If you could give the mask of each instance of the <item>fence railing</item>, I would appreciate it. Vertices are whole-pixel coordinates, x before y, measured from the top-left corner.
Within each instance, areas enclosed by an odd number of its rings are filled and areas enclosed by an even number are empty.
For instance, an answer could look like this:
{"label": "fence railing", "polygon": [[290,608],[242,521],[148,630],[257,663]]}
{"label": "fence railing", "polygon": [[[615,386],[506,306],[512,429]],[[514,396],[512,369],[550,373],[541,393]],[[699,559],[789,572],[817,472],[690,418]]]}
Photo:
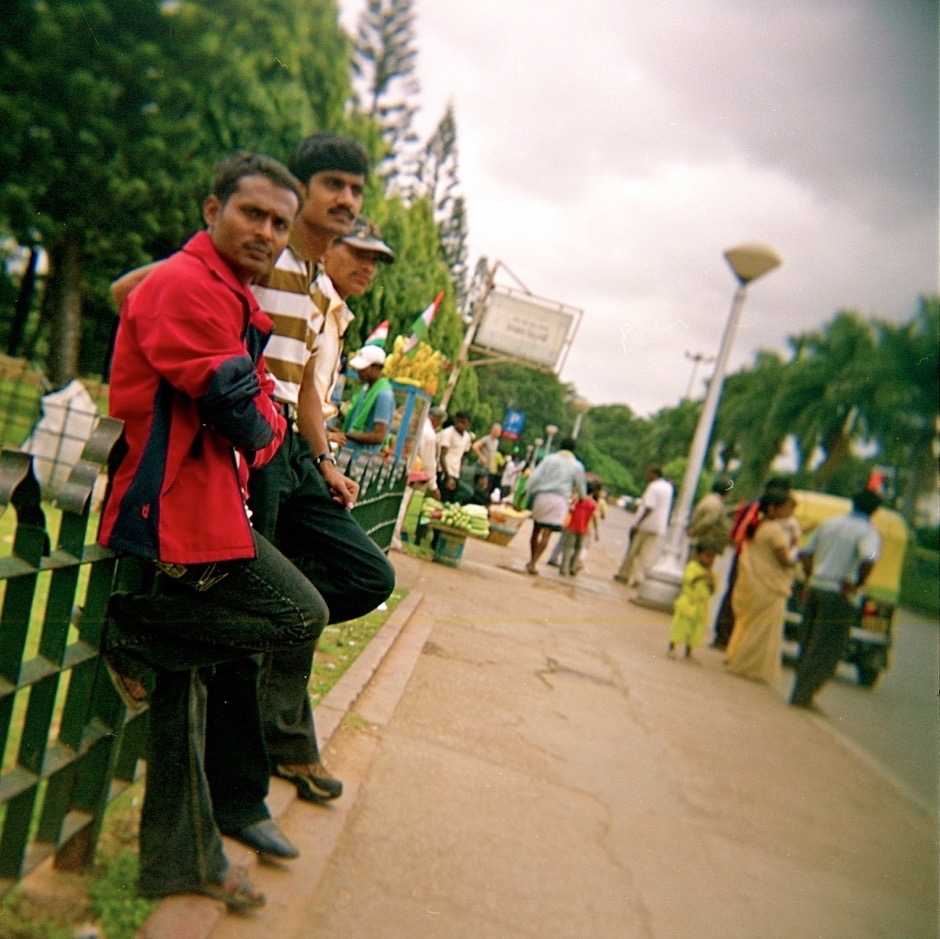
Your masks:
{"label": "fence railing", "polygon": [[[121,422],[101,417],[53,504],[45,501],[34,470],[34,455],[0,448],[0,515],[16,513],[11,542],[0,545],[0,890],[8,888],[52,855],[58,869],[77,869],[92,863],[107,804],[142,772],[147,710],[127,714],[98,654],[108,600],[116,585],[131,590],[146,574],[146,565],[134,558],[121,558],[97,544],[91,527],[109,454],[121,436]],[[383,551],[390,545],[407,476],[405,462],[352,462],[345,453],[339,462],[360,484],[360,499],[352,512]],[[46,516],[50,504],[62,512],[57,532]]]}
{"label": "fence railing", "polygon": [[53,500],[67,480],[71,471],[100,416],[107,413],[108,386],[97,379],[74,380],[61,389],[53,389],[42,371],[23,360],[0,355],[0,447],[10,447],[34,454],[34,472],[42,488],[44,498]]}
{"label": "fence railing", "polygon": [[93,499],[107,456],[123,430],[120,422],[105,418],[97,425],[56,502],[62,514],[57,533],[50,528],[30,455],[11,450],[0,450],[0,510],[16,512],[10,555],[0,556],[0,746],[4,758],[0,772],[0,884],[9,886],[53,854],[58,868],[79,868],[91,862],[107,803],[135,778],[145,727],[144,714],[128,717],[98,657],[102,628],[118,562],[114,554],[94,543],[94,532],[88,531]]}

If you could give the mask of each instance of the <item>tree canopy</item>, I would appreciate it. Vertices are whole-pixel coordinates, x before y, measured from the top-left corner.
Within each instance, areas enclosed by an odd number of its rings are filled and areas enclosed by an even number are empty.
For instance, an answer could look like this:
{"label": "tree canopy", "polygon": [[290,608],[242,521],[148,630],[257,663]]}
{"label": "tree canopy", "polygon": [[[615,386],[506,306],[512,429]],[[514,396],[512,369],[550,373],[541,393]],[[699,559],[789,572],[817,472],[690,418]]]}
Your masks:
{"label": "tree canopy", "polygon": [[[61,385],[79,373],[102,373],[115,318],[106,285],[124,270],[175,250],[201,224],[200,207],[214,164],[226,152],[241,146],[285,158],[299,138],[323,128],[349,133],[365,143],[377,169],[367,188],[366,207],[396,251],[396,264],[383,267],[373,290],[352,304],[357,318],[349,345],[354,349],[380,321],[390,320],[390,335],[409,334],[414,320],[442,290],[445,297],[430,330],[431,344],[455,361],[465,335],[464,317],[489,286],[491,265],[484,256],[469,266],[466,244],[469,204],[459,190],[457,113],[449,105],[428,141],[417,143],[412,121],[417,105],[415,18],[413,0],[367,0],[355,37],[342,32],[335,0],[6,0],[0,32],[0,236],[26,249],[22,275],[0,277],[0,340],[9,352],[44,356],[52,383]],[[824,327],[789,338],[789,355],[761,351],[751,366],[726,377],[705,471],[733,471],[741,494],[755,492],[789,453],[796,483],[847,495],[875,465],[888,468],[898,506],[912,519],[918,499],[936,485],[940,299],[925,296],[908,322],[897,324],[840,310]],[[591,408],[579,417],[577,390],[556,377],[512,364],[464,368],[449,406],[472,411],[481,434],[510,407],[527,413],[523,448],[557,424],[560,437],[580,427],[579,453],[616,492],[639,493],[648,462],[675,465],[685,459],[702,404],[685,400],[645,420],[622,404]],[[40,251],[49,259],[45,278],[36,274]]]}

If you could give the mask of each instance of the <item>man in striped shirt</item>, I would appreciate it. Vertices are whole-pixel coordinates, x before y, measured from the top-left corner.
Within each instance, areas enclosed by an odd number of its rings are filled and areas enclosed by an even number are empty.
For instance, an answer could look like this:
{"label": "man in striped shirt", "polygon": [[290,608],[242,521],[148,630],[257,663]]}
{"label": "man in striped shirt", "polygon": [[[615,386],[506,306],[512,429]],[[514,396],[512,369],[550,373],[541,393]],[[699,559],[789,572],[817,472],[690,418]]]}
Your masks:
{"label": "man in striped shirt", "polygon": [[[369,158],[357,141],[324,132],[302,140],[288,164],[305,189],[305,201],[292,230],[290,243],[267,276],[257,279],[253,288],[261,306],[274,322],[274,334],[265,351],[269,374],[275,384],[274,395],[288,419],[288,432],[281,450],[262,472],[252,474],[248,488],[254,528],[272,539],[320,591],[330,611],[330,623],[342,622],[368,613],[387,599],[394,586],[394,571],[386,558],[349,512],[358,494],[358,484],[338,471],[327,440],[323,396],[316,380],[318,338],[330,309],[331,286],[319,263],[332,242],[350,233],[360,211]],[[265,656],[260,693],[266,743],[273,773],[294,783],[301,797],[315,802],[338,797],[343,784],[328,773],[320,758],[307,687],[315,648],[313,642],[280,655]]]}

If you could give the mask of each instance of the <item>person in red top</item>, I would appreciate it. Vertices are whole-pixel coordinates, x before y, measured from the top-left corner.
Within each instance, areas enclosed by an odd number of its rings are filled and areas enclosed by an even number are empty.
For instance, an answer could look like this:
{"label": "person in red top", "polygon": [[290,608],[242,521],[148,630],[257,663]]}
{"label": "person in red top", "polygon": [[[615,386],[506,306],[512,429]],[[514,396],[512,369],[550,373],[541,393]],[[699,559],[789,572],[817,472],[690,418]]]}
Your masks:
{"label": "person in red top", "polygon": [[562,552],[559,571],[561,575],[576,576],[580,569],[579,560],[586,535],[592,526],[596,540],[599,540],[599,531],[596,512],[597,506],[597,498],[600,492],[600,484],[593,482],[589,485],[587,494],[574,502],[568,519],[563,529],[561,538]]}
{"label": "person in red top", "polygon": [[[222,900],[233,910],[249,909],[265,903],[242,869],[227,864],[206,778],[206,765],[218,759],[214,747],[263,744],[257,697],[257,653],[312,641],[329,619],[326,604],[307,578],[251,527],[245,504],[248,470],[269,461],[284,437],[286,423],[272,399],[262,353],[272,326],[248,286],[284,250],[303,192],[287,169],[269,157],[239,151],[222,161],[202,211],[207,227],[132,290],[122,308],[111,375],[109,414],[124,421],[124,447],[113,466],[99,537],[103,545],[153,561],[158,571],[149,594],[113,594],[101,652],[119,693],[130,708],[140,707],[147,690],[142,680],[149,668],[155,675],[150,697],[148,766],[140,829],[140,892],[151,897],[196,891]],[[296,856],[259,800],[258,818],[245,820],[233,834],[279,856]],[[207,735],[207,681],[229,669],[233,693]]]}

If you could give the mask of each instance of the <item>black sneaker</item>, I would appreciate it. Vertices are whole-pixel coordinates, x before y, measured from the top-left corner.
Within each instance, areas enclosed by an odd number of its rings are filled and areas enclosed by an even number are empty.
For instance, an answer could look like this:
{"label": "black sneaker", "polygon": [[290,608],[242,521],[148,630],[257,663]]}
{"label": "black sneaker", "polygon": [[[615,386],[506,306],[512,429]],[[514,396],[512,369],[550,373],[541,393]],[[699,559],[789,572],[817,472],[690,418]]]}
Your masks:
{"label": "black sneaker", "polygon": [[340,797],[343,791],[343,783],[334,777],[324,765],[321,761],[317,761],[310,766],[311,777],[318,787],[330,793],[329,798],[334,799]]}
{"label": "black sneaker", "polygon": [[342,782],[332,777],[320,761],[311,764],[289,765],[278,764],[274,768],[273,772],[275,776],[286,780],[295,785],[299,797],[307,801],[320,802],[338,798],[342,793],[343,786]]}

